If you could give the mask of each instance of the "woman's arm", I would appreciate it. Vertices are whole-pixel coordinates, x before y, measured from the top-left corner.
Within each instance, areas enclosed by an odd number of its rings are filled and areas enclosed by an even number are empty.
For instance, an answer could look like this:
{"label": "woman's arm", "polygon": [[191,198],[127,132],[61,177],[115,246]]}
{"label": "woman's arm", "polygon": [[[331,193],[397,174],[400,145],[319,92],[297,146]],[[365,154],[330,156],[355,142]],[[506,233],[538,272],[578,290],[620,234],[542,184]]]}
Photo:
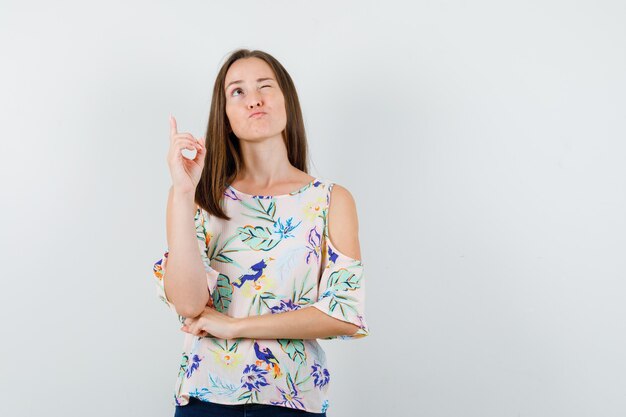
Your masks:
{"label": "woman's arm", "polygon": [[297,310],[284,312],[276,314],[268,314],[240,319],[235,328],[235,338],[272,339],[284,338],[291,339],[310,339],[323,338],[331,336],[352,335],[358,331],[358,326],[332,317],[315,308],[307,307]]}
{"label": "woman's arm", "polygon": [[163,275],[163,282],[166,298],[174,305],[179,315],[186,317],[194,317],[200,314],[202,307],[208,303],[209,295],[207,284],[206,273],[198,247],[194,222],[194,213],[198,208],[194,201],[194,195],[190,193],[180,193],[172,186],[169,191],[166,218],[168,249],[167,267]]}

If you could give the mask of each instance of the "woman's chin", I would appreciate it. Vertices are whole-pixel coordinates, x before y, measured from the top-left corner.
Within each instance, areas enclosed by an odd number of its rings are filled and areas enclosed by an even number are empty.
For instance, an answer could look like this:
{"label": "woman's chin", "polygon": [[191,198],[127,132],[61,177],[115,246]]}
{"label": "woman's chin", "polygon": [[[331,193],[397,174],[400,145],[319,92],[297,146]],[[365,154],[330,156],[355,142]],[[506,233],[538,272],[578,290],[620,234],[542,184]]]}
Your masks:
{"label": "woman's chin", "polygon": [[235,135],[240,139],[251,141],[259,141],[271,138],[278,138],[282,141],[282,131],[268,131],[259,130],[249,133],[242,134],[241,136]]}

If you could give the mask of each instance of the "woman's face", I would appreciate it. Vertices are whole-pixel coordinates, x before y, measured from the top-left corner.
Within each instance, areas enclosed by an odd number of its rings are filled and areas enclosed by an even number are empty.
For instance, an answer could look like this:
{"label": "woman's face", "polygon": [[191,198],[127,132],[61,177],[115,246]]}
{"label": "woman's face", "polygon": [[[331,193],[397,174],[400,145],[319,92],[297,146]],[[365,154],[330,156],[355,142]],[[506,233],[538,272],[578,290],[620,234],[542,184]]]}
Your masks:
{"label": "woman's face", "polygon": [[225,80],[226,114],[235,135],[241,139],[260,139],[280,135],[286,126],[286,112],[283,94],[269,65],[260,58],[243,58],[234,62],[227,72]]}

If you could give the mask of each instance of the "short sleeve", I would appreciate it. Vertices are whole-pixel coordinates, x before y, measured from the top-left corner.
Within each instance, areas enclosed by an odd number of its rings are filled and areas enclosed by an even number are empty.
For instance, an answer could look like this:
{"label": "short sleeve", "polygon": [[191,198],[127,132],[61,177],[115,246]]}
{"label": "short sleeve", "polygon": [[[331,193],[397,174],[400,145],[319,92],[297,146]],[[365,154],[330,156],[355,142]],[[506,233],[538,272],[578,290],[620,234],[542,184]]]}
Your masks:
{"label": "short sleeve", "polygon": [[[209,237],[206,232],[205,217],[202,209],[198,208],[194,216],[194,221],[198,246],[203,264],[205,269],[207,280],[207,289],[210,291],[212,283],[216,282],[219,273],[210,266],[210,260],[208,254],[208,244]],[[178,314],[173,303],[166,297],[164,286],[164,281],[166,277],[167,261],[169,250],[167,248],[162,257],[155,262],[153,266],[153,272],[156,288],[156,293],[159,299],[165,303],[168,307],[178,318],[181,324],[186,318]]]}
{"label": "short sleeve", "polygon": [[322,241],[322,253],[321,268],[318,289],[318,299],[312,306],[333,317],[353,324],[359,327],[358,331],[352,335],[332,336],[323,339],[357,339],[369,335],[369,328],[365,320],[365,281],[364,266],[361,261],[352,258],[338,251],[329,239],[328,230],[325,217],[324,235]]}

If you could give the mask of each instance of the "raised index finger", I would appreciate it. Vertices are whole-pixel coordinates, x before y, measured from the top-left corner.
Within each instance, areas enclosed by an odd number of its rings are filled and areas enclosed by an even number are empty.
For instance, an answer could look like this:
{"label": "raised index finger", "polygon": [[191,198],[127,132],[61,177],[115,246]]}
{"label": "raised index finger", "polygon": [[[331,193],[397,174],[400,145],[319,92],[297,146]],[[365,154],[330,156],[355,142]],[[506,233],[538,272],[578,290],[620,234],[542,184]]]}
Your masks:
{"label": "raised index finger", "polygon": [[169,120],[170,118],[170,139],[173,139],[174,135],[178,134],[177,129],[177,124],[175,119],[174,116],[170,115]]}

